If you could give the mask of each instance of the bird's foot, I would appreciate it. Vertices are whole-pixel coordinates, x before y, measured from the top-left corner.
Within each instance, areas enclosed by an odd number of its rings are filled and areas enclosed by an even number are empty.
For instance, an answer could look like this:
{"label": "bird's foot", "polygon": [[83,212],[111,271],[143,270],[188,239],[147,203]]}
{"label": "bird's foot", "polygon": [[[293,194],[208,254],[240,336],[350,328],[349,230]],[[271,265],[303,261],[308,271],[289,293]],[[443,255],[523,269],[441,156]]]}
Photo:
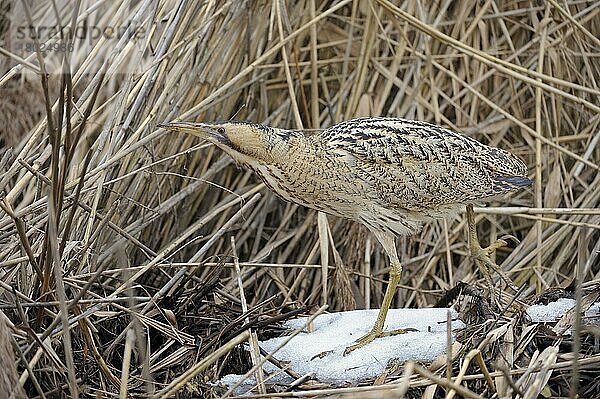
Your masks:
{"label": "bird's foot", "polygon": [[343,355],[345,356],[351,352],[368,344],[374,340],[378,338],[397,335],[404,334],[404,333],[418,331],[417,329],[411,328],[406,328],[402,329],[398,329],[390,331],[378,331],[372,330],[368,333],[355,341],[355,343],[347,347],[344,351]]}
{"label": "bird's foot", "polygon": [[491,264],[495,266],[495,263],[490,259],[493,254],[499,249],[504,247],[515,246],[519,244],[519,240],[515,237],[511,235],[504,235],[486,248],[481,248],[478,244],[471,248],[472,253],[474,257],[478,260],[483,262],[487,264]]}
{"label": "bird's foot", "polygon": [[515,237],[511,235],[504,235],[486,248],[482,248],[478,243],[471,247],[471,251],[472,255],[477,261],[482,263],[489,268],[493,269],[497,272],[498,268],[495,262],[490,259],[495,253],[499,249],[504,247],[515,246],[519,244],[519,240]]}
{"label": "bird's foot", "polygon": [[499,267],[491,258],[498,249],[505,247],[515,247],[519,244],[519,240],[515,237],[510,235],[505,235],[498,239],[486,248],[482,248],[478,243],[471,246],[471,252],[489,287],[492,297],[495,296],[495,288],[492,281],[490,270],[498,273],[506,282],[509,286],[513,285],[511,280],[501,271]]}

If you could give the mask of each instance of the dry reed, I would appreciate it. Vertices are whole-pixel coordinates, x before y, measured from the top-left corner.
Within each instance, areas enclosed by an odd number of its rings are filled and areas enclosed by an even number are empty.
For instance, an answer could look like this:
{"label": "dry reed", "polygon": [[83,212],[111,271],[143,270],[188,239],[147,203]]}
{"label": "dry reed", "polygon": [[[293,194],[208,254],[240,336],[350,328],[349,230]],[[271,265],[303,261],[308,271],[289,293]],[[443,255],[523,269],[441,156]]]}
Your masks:
{"label": "dry reed", "polygon": [[[226,392],[213,384],[223,373],[248,373],[259,356],[244,351],[240,342],[282,334],[281,321],[329,305],[328,311],[379,306],[388,270],[382,250],[363,227],[277,200],[249,171],[239,169],[213,147],[189,137],[167,136],[156,124],[174,119],[197,120],[245,119],[288,128],[318,129],[355,116],[389,115],[435,122],[520,155],[529,164],[533,187],[477,210],[482,243],[510,233],[522,240],[516,248],[498,253],[500,297],[488,303],[480,290],[482,279],[468,255],[464,218],[428,224],[420,234],[398,240],[405,272],[395,307],[424,307],[457,303],[469,325],[449,359],[424,367],[409,361],[402,369],[352,387],[331,387],[281,366],[296,382],[288,387],[261,381],[253,397],[518,397],[599,397],[600,356],[597,327],[583,325],[573,313],[555,326],[530,325],[522,313],[524,305],[564,296],[576,297],[583,308],[598,298],[600,290],[600,87],[600,4],[596,1],[369,1],[155,1],[121,2],[58,1],[22,2],[25,24],[33,26],[72,25],[126,27],[123,36],[98,39],[92,46],[80,47],[77,39],[46,31],[38,38],[26,38],[35,49],[19,55],[8,18],[21,2],[3,4],[0,16],[1,51],[0,100],[0,312],[12,335],[21,385],[30,397],[169,397],[219,397]],[[71,57],[46,59],[40,49],[75,40]],[[574,337],[562,337],[557,329],[575,326]]]}

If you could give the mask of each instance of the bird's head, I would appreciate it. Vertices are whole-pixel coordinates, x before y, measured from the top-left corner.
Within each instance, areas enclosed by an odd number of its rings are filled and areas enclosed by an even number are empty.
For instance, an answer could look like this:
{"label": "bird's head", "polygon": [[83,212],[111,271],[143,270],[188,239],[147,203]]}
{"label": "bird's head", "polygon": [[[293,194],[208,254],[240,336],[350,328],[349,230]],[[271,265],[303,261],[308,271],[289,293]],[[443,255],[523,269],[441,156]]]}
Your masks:
{"label": "bird's head", "polygon": [[273,128],[249,122],[228,121],[226,122],[196,123],[184,122],[174,122],[160,125],[158,126],[173,132],[182,132],[203,138],[214,144],[220,148],[233,158],[236,162],[250,165],[256,162],[268,164],[272,163],[274,155],[273,151],[277,143],[273,139]]}

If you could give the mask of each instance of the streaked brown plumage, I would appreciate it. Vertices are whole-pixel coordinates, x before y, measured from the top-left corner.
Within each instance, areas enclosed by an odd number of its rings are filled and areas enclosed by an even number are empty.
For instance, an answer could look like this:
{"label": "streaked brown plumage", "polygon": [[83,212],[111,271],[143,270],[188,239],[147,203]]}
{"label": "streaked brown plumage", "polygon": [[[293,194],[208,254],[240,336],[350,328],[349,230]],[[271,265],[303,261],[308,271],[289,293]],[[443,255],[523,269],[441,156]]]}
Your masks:
{"label": "streaked brown plumage", "polygon": [[[401,269],[394,243],[396,235],[414,234],[428,220],[445,217],[463,211],[467,205],[529,185],[526,166],[520,159],[506,151],[485,145],[473,139],[428,123],[401,119],[380,117],[355,119],[335,125],[314,135],[306,136],[300,132],[274,128],[246,122],[192,123],[178,122],[164,125],[168,130],[188,133],[208,139],[228,154],[238,163],[250,168],[278,195],[286,200],[334,215],[354,220],[365,225],[373,232],[389,255],[391,264],[390,281],[377,322],[372,331],[347,350],[352,350],[364,345],[379,336],[391,334],[382,331],[387,312],[400,277]],[[490,265],[489,254],[504,242],[495,243],[487,249],[481,249],[476,242],[474,223],[470,231],[473,251],[480,262]],[[472,213],[472,207],[468,206],[467,211]]]}

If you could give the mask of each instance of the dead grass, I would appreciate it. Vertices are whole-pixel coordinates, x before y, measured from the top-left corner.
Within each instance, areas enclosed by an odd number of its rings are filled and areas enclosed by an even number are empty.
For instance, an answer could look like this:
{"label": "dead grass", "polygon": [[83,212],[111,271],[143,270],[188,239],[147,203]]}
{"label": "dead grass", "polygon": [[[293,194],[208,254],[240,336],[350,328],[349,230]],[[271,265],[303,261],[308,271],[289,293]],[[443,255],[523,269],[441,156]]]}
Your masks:
{"label": "dead grass", "polygon": [[[479,294],[482,280],[468,255],[464,217],[428,225],[420,234],[398,240],[405,271],[394,307],[423,307],[456,303],[470,322],[451,358],[428,366],[411,363],[354,387],[331,387],[284,370],[299,382],[292,387],[261,385],[253,397],[451,397],[455,394],[466,397],[568,397],[600,396],[597,380],[600,363],[597,328],[581,327],[572,314],[556,326],[530,326],[521,314],[525,305],[554,295],[578,297],[582,307],[598,298],[600,275],[600,150],[600,62],[600,5],[597,1],[501,2],[407,1],[194,2],[165,0],[133,2],[33,2],[29,23],[35,26],[52,25],[56,9],[64,22],[90,25],[142,27],[140,40],[103,41],[74,53],[64,70],[35,51],[17,55],[0,20],[5,39],[0,49],[11,63],[0,75],[3,144],[0,181],[0,310],[12,334],[20,382],[30,397],[169,397],[218,397],[225,392],[211,383],[228,372],[247,373],[253,362],[240,344],[256,334],[261,338],[281,334],[281,321],[328,305],[328,311],[379,306],[387,276],[386,256],[363,227],[279,201],[248,171],[238,169],[216,149],[188,137],[167,136],[156,124],[174,119],[199,120],[245,119],[288,128],[317,129],[354,116],[389,115],[435,122],[520,155],[529,165],[535,186],[478,210],[479,232],[483,243],[509,233],[522,239],[516,249],[498,254],[498,263],[517,289],[512,289],[496,274],[501,297],[489,303]],[[575,336],[562,339],[557,330],[575,325]],[[61,41],[56,35],[40,37],[40,47]]]}

